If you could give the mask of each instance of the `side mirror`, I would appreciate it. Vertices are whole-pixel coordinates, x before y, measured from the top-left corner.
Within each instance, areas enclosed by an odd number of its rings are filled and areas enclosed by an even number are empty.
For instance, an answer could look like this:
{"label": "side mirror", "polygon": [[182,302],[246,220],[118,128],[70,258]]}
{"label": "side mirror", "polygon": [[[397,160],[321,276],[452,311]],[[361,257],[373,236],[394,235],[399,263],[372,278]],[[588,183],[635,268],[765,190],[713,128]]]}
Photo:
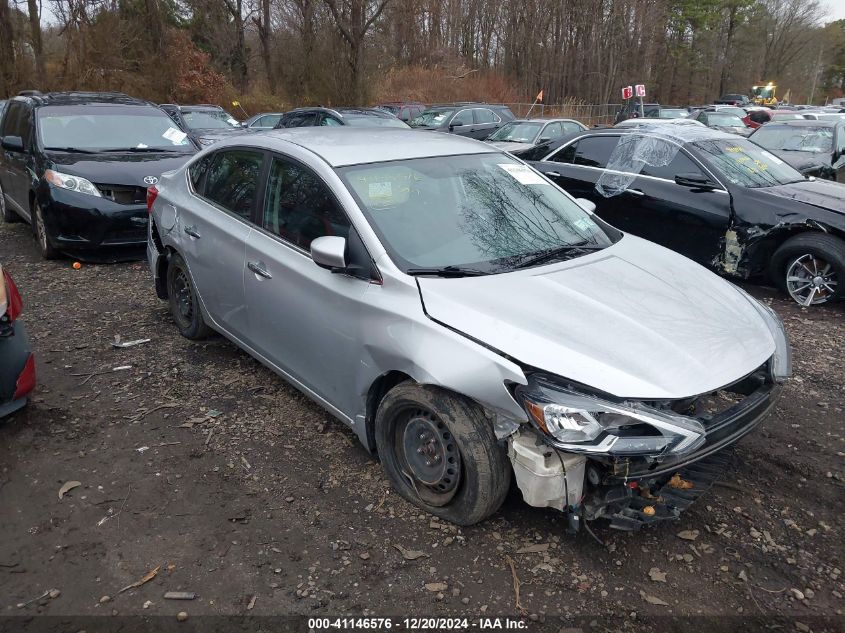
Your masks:
{"label": "side mirror", "polygon": [[448,128],[450,132],[454,131],[455,124],[450,124]]}
{"label": "side mirror", "polygon": [[581,208],[590,213],[594,213],[596,209],[596,204],[590,200],[585,198],[576,198],[575,201]]}
{"label": "side mirror", "polygon": [[675,175],[675,183],[678,185],[695,189],[711,190],[717,188],[717,185],[705,176],[701,174],[693,173],[684,173]]}
{"label": "side mirror", "polygon": [[315,239],[311,242],[310,249],[311,256],[313,260],[318,266],[329,269],[346,269],[346,263],[345,255],[346,249],[346,239],[338,236],[323,236]]}
{"label": "side mirror", "polygon": [[22,139],[20,136],[4,136],[0,144],[2,148],[9,151],[22,152],[24,151],[24,147]]}
{"label": "side mirror", "polygon": [[547,142],[553,139],[550,138],[552,137],[548,137],[544,136],[545,137],[540,137],[537,142],[538,144],[541,143]]}

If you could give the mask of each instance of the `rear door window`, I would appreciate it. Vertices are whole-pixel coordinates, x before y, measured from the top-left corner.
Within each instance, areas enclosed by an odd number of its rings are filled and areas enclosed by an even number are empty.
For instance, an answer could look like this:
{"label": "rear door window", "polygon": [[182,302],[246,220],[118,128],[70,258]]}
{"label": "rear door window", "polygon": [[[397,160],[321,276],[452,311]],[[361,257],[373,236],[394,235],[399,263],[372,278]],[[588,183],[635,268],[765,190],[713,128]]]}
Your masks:
{"label": "rear door window", "polygon": [[251,222],[264,155],[260,152],[252,150],[232,149],[215,153],[205,176],[205,185],[203,189],[203,196],[223,209],[247,221]]}
{"label": "rear door window", "polygon": [[474,109],[475,123],[482,124],[497,123],[501,120],[495,113],[488,109],[484,108],[478,108]]}
{"label": "rear door window", "polygon": [[463,125],[473,125],[473,115],[472,110],[462,110],[455,115],[450,124],[456,126]]}
{"label": "rear door window", "polygon": [[296,162],[274,156],[270,170],[263,212],[262,225],[266,230],[307,251],[312,241],[318,237],[327,236],[348,237],[350,226],[349,220],[326,185],[311,170]]}
{"label": "rear door window", "polygon": [[[577,165],[600,168],[605,168],[613,151],[619,140],[617,136],[599,136],[583,138],[575,145],[575,150],[571,162]],[[559,162],[570,162],[565,160]]]}
{"label": "rear door window", "polygon": [[676,175],[681,174],[694,174],[703,177],[704,175],[700,167],[683,151],[678,151],[674,158],[666,165],[661,166],[643,165],[640,174],[655,177],[673,181]]}

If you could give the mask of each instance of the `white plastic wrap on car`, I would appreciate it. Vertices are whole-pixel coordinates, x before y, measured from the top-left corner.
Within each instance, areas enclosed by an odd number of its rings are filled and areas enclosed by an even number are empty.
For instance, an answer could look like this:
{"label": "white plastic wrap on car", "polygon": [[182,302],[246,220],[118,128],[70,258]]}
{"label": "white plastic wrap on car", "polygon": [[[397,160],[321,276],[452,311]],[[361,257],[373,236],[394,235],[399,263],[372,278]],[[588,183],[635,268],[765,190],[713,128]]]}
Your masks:
{"label": "white plastic wrap on car", "polygon": [[684,126],[681,132],[676,124],[652,124],[645,128],[636,128],[622,135],[611,155],[605,170],[596,182],[595,189],[601,195],[608,198],[618,195],[628,189],[646,165],[657,167],[666,166],[673,160],[684,143],[713,138],[713,131],[706,127]]}

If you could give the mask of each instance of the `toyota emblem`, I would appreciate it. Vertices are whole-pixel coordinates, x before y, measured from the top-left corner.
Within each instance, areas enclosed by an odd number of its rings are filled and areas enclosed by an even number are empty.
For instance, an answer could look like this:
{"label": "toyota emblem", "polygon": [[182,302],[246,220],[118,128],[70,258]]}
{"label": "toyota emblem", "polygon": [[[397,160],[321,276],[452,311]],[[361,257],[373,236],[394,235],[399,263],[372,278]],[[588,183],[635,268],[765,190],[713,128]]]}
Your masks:
{"label": "toyota emblem", "polygon": [[152,176],[148,176],[143,179],[143,180],[145,184],[150,185],[154,185],[159,181],[158,177]]}

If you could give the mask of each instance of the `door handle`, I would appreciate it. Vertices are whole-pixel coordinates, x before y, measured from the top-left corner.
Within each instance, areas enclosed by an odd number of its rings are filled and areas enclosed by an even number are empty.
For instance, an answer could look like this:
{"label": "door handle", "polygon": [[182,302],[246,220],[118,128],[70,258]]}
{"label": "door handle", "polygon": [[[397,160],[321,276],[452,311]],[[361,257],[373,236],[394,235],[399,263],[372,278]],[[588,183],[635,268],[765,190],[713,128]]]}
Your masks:
{"label": "door handle", "polygon": [[639,197],[641,197],[645,195],[642,191],[635,189],[626,189],[625,192],[626,193]]}
{"label": "door handle", "polygon": [[272,275],[266,269],[261,262],[255,262],[251,261],[247,263],[248,268],[254,273],[259,276],[267,279],[271,279]]}
{"label": "door handle", "polygon": [[196,239],[198,239],[201,237],[195,226],[185,226],[184,228],[184,232],[188,235]]}
{"label": "door handle", "polygon": [[561,173],[554,171],[548,171],[543,174],[549,177],[561,177]]}

